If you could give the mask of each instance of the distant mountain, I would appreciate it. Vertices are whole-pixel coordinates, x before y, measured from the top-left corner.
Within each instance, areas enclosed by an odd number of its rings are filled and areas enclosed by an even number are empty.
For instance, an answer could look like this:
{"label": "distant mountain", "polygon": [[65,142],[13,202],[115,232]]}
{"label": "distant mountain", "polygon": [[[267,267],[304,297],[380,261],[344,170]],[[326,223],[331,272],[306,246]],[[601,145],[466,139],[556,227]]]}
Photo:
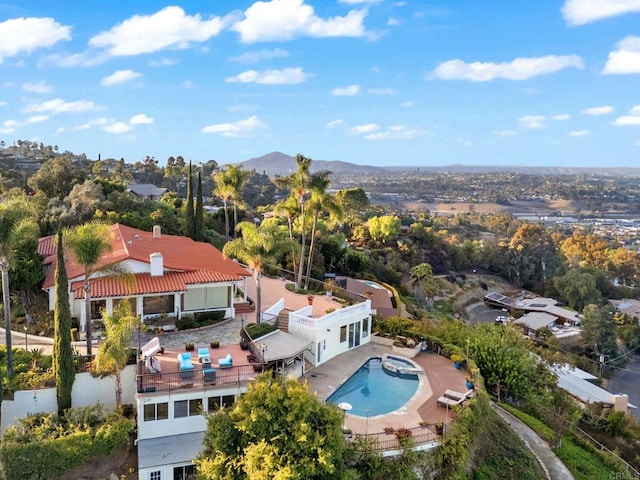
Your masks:
{"label": "distant mountain", "polygon": [[[461,174],[502,173],[511,172],[519,174],[544,175],[583,175],[614,176],[640,176],[640,168],[624,167],[580,167],[540,166],[470,165],[454,164],[442,166],[432,166],[428,165],[416,166],[396,166],[380,167],[361,165],[335,160],[330,161],[314,159],[311,166],[311,171],[328,170],[339,176],[352,174],[359,175],[381,175],[404,172],[456,173]],[[273,152],[262,156],[249,159],[239,164],[246,170],[254,170],[259,173],[263,172],[272,177],[278,175],[282,176],[291,174],[297,169],[295,157],[279,152]]]}
{"label": "distant mountain", "polygon": [[[254,170],[259,173],[265,173],[271,177],[278,175],[283,176],[288,175],[296,171],[297,167],[295,157],[279,152],[273,152],[265,155],[247,160],[239,164],[246,170]],[[387,172],[386,168],[360,165],[335,160],[331,161],[313,159],[311,166],[311,172],[323,170],[328,170],[339,175],[351,173],[360,174],[379,174]]]}

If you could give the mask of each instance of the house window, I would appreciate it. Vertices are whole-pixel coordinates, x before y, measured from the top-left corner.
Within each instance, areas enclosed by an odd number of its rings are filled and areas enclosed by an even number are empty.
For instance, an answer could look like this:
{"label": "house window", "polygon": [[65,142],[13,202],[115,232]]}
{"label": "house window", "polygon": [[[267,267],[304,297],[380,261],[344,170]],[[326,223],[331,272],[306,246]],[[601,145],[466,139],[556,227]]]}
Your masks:
{"label": "house window", "polygon": [[225,395],[223,396],[216,396],[208,397],[207,402],[207,408],[209,412],[214,412],[220,409],[221,406],[228,407],[232,406],[235,402],[235,395]]}
{"label": "house window", "polygon": [[148,480],[163,480],[163,472],[160,470],[156,471],[152,471],[148,473]]}
{"label": "house window", "polygon": [[163,313],[174,312],[174,302],[175,298],[174,295],[165,295],[163,296],[148,296],[143,298],[143,314],[146,315],[159,314]]}
{"label": "house window", "polygon": [[174,402],[174,418],[178,418],[182,417],[191,416],[202,415],[202,399],[198,398],[199,399],[183,400]]}
{"label": "house window", "polygon": [[340,343],[342,343],[346,341],[347,339],[347,329],[346,325],[340,327]]}
{"label": "house window", "polygon": [[367,317],[363,319],[362,324],[362,337],[367,337],[369,334],[369,318]]}
{"label": "house window", "polygon": [[174,467],[173,474],[173,480],[196,480],[196,469],[195,465],[186,465],[184,466]]}
{"label": "house window", "polygon": [[162,403],[153,403],[144,405],[144,421],[164,420],[168,419],[168,405],[167,401]]}
{"label": "house window", "polygon": [[102,315],[103,311],[106,312],[106,300],[92,300],[91,303],[91,318],[94,319],[102,319]]}

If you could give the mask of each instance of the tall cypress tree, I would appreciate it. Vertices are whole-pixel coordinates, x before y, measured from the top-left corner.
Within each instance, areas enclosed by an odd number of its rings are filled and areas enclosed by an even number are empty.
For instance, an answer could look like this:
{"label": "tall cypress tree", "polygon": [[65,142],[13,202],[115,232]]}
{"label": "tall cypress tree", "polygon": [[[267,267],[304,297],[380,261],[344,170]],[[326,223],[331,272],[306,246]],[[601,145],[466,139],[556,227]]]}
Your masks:
{"label": "tall cypress tree", "polygon": [[203,215],[203,203],[202,184],[201,171],[198,172],[197,189],[196,197],[195,216],[195,240],[199,241],[203,241],[203,224],[204,220]]}
{"label": "tall cypress tree", "polygon": [[187,197],[185,217],[185,236],[189,237],[193,239],[195,236],[195,220],[193,198],[192,171],[192,166],[190,162],[189,164],[187,184]]}
{"label": "tall cypress tree", "polygon": [[53,367],[56,384],[56,393],[58,405],[58,414],[63,415],[65,410],[72,407],[72,389],[75,377],[75,369],[71,344],[71,316],[68,286],[68,279],[64,259],[61,229],[57,235],[57,264],[55,274],[56,297],[55,302],[54,325]]}

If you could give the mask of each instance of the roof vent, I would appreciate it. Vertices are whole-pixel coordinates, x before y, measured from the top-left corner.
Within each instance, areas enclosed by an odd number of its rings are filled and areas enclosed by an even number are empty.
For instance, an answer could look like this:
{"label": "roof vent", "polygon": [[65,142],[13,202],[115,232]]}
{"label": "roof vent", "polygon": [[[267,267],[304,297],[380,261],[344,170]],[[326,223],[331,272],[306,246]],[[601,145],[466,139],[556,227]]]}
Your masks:
{"label": "roof vent", "polygon": [[161,228],[159,225],[155,225],[153,228],[153,238],[156,239],[160,239],[161,237]]}
{"label": "roof vent", "polygon": [[127,245],[131,246],[133,244],[132,240],[128,240],[130,241],[127,241]]}

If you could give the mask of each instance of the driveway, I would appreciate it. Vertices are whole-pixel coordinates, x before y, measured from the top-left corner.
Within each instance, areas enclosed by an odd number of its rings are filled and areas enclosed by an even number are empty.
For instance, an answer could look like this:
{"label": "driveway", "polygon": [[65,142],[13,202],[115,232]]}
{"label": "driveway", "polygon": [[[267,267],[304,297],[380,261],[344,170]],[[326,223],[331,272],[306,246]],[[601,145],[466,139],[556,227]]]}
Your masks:
{"label": "driveway", "polygon": [[[635,355],[630,363],[623,369],[619,369],[615,375],[609,380],[607,389],[613,393],[626,393],[629,397],[629,402],[640,408],[640,356]],[[640,412],[636,409],[629,409],[629,412],[635,417],[637,424],[640,420]]]}

